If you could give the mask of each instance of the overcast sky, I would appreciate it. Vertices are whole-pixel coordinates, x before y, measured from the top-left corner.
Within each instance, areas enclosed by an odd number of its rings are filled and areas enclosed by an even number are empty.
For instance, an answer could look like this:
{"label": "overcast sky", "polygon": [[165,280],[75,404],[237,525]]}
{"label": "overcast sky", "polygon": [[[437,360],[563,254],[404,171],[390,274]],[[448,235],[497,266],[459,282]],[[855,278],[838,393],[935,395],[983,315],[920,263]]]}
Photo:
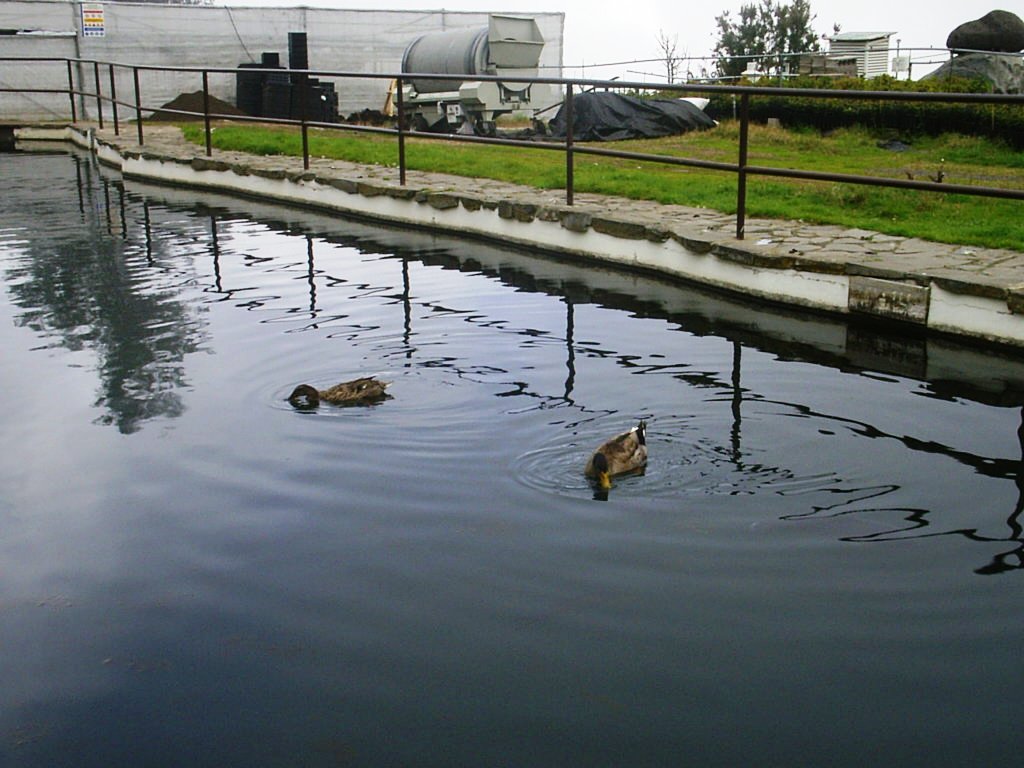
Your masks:
{"label": "overcast sky", "polygon": [[[521,13],[533,11],[561,11],[565,13],[564,60],[567,76],[580,76],[575,68],[586,64],[588,77],[603,78],[617,75],[626,79],[664,79],[664,67],[655,63],[621,65],[612,69],[593,69],[594,65],[658,58],[660,54],[658,43],[659,31],[677,42],[677,55],[709,56],[717,39],[715,18],[727,10],[736,18],[743,0],[623,0],[617,3],[598,0],[563,0],[552,4],[537,0],[448,0],[439,4],[431,0],[357,0],[349,5],[333,0],[217,0],[218,4],[286,6],[324,6],[363,9],[503,11]],[[928,3],[884,0],[811,0],[815,32],[830,35],[836,22],[844,32],[894,32],[893,43],[900,38],[903,47],[944,47],[948,33],[961,23],[979,17],[993,7],[974,6],[975,10],[965,10],[966,2],[947,0],[932,0]],[[937,58],[915,53],[914,60]]]}

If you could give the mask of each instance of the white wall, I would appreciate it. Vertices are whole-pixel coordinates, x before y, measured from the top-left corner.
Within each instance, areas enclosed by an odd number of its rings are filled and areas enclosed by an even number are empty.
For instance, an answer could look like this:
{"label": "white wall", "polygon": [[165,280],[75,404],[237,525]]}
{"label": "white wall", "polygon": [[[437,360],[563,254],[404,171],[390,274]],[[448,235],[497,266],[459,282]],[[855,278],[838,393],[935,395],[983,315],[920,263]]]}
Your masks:
{"label": "white wall", "polygon": [[[257,8],[118,3],[103,3],[105,26],[104,37],[83,37],[79,2],[72,0],[0,0],[0,29],[43,30],[59,34],[0,35],[0,56],[74,57],[138,65],[147,64],[234,68],[244,62],[258,62],[263,51],[279,51],[282,65],[287,66],[288,32],[307,32],[310,69],[366,73],[398,73],[404,48],[416,37],[430,31],[487,25],[487,13],[448,11],[383,11],[304,8]],[[0,92],[0,119],[66,118],[70,112],[67,95],[16,96]],[[65,66],[0,62],[0,87],[68,87]],[[200,75],[142,72],[143,105],[156,108],[180,94],[202,89]],[[381,80],[335,81],[342,116],[366,108],[383,109],[388,82]],[[534,15],[546,42],[540,61],[540,75],[561,75],[564,13],[538,12]],[[210,75],[211,93],[234,104],[235,75]],[[115,70],[119,101],[134,101],[131,71]],[[555,86],[535,87],[533,99],[545,105],[561,99]],[[84,102],[85,117],[96,119],[95,99]],[[92,67],[84,67],[88,90],[94,90]],[[109,73],[101,71],[102,90],[109,92]]]}

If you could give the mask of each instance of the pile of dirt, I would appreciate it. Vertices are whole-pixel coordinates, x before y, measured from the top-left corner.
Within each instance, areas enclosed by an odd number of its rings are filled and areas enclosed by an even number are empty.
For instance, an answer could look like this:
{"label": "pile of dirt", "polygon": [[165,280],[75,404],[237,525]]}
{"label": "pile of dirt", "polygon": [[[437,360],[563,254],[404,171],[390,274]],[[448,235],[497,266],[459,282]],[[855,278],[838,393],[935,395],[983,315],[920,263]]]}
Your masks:
{"label": "pile of dirt", "polygon": [[[182,122],[186,121],[203,120],[204,100],[202,91],[196,91],[191,93],[181,94],[165,104],[151,114],[148,119],[154,121]],[[244,116],[245,113],[229,103],[210,95],[209,100],[210,115]],[[177,110],[198,113],[194,115],[183,115],[169,110]]]}

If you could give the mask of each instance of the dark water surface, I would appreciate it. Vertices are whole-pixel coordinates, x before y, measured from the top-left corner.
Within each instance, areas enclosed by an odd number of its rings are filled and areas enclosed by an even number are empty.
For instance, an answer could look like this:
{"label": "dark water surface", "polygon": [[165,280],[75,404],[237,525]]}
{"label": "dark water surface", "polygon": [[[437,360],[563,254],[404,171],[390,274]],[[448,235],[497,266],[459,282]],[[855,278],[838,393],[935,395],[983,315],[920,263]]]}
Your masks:
{"label": "dark water surface", "polygon": [[[0,154],[0,350],[0,438],[0,766],[338,766],[1012,765],[1020,761],[1024,672],[1021,360],[932,340],[880,336],[870,329],[742,303],[649,279],[252,202],[126,183],[73,154]],[[589,448],[640,418],[648,419],[651,459],[646,475],[617,482],[606,501],[596,500],[580,472]],[[393,398],[372,408],[294,412],[283,399],[300,380],[325,385],[366,373],[390,379]]]}

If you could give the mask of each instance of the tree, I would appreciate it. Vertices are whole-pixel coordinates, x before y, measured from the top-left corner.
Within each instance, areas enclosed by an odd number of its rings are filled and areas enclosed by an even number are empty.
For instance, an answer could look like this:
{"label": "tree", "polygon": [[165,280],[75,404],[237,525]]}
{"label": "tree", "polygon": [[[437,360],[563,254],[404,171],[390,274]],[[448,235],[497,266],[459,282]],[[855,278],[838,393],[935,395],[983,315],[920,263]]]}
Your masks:
{"label": "tree", "polygon": [[667,82],[671,84],[675,82],[679,61],[676,54],[677,46],[677,36],[669,39],[664,31],[659,30],[657,41],[661,57],[665,64]]}
{"label": "tree", "polygon": [[[768,31],[762,10],[752,3],[740,6],[738,22],[733,22],[728,10],[715,19],[719,32],[719,36],[714,51],[719,74],[726,77],[738,77],[750,61],[759,61],[766,51]],[[763,4],[769,0],[762,0]]]}
{"label": "tree", "polygon": [[809,0],[794,0],[788,5],[776,5],[777,22],[774,32],[775,47],[772,53],[780,57],[779,66],[781,71],[783,54],[803,53],[821,50],[819,40],[811,26],[816,17],[811,11]]}
{"label": "tree", "polygon": [[788,54],[816,51],[820,50],[820,43],[811,25],[816,17],[811,11],[809,0],[793,0],[790,4],[773,0],[760,0],[760,5],[747,4],[740,6],[739,19],[735,22],[727,10],[715,19],[719,34],[714,53],[720,76],[738,77],[752,60],[766,71],[775,68],[781,73]]}

